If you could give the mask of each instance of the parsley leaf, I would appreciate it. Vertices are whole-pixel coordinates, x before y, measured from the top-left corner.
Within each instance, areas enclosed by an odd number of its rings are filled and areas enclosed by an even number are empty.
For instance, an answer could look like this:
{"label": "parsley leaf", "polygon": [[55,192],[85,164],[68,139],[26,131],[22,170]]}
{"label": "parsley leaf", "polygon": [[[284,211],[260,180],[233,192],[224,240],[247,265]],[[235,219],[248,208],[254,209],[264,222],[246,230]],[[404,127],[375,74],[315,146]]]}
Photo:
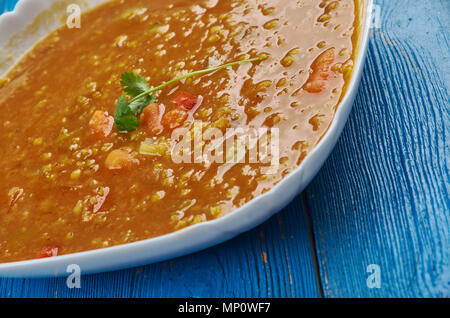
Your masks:
{"label": "parsley leaf", "polygon": [[132,72],[126,72],[121,75],[121,84],[125,93],[132,98],[134,98],[143,93],[149,90],[150,90],[150,86],[144,77],[141,76]]}
{"label": "parsley leaf", "polygon": [[139,120],[135,117],[141,113],[149,104],[157,101],[157,97],[154,95],[143,94],[151,88],[145,78],[132,72],[122,73],[121,79],[121,83],[123,87],[123,91],[132,99],[128,103],[126,96],[122,95],[119,99],[115,114],[115,125],[119,131],[129,131],[127,132],[135,131],[139,125]]}
{"label": "parsley leaf", "polygon": [[119,131],[129,131],[127,132],[135,131],[139,125],[139,122],[137,118],[134,114],[129,106],[129,104],[125,95],[121,95],[119,99],[114,115],[115,119],[114,121],[116,126]]}
{"label": "parsley leaf", "polygon": [[133,113],[137,115],[141,113],[149,104],[157,102],[157,97],[154,95],[147,95],[139,98],[135,100],[133,100],[129,103],[129,107]]}

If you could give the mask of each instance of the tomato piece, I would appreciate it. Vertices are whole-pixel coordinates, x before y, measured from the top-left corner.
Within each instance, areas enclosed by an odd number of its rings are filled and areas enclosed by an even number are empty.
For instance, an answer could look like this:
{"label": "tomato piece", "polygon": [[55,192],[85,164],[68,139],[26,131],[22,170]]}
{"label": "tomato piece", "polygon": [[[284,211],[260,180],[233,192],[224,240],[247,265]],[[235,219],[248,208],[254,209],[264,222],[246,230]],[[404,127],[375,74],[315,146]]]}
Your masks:
{"label": "tomato piece", "polygon": [[179,92],[178,95],[171,101],[176,105],[185,108],[186,110],[190,110],[194,108],[196,105],[198,101],[198,97],[193,96],[185,92]]}
{"label": "tomato piece", "polygon": [[89,124],[92,134],[96,136],[97,138],[102,139],[106,137],[111,133],[114,123],[114,118],[111,116],[109,116],[108,112],[100,111],[95,111],[89,123]]}
{"label": "tomato piece", "polygon": [[37,253],[36,258],[45,258],[58,256],[59,250],[60,248],[57,246],[45,246]]}
{"label": "tomato piece", "polygon": [[164,127],[161,123],[161,121],[165,111],[165,106],[154,103],[146,107],[143,111],[143,120],[145,127],[146,125],[146,130],[149,135],[154,136],[160,135],[164,131]]}
{"label": "tomato piece", "polygon": [[97,213],[100,210],[104,203],[110,191],[110,188],[108,187],[103,187],[100,191],[102,192],[95,196],[96,200],[96,202],[93,206],[93,210],[92,211],[93,213]]}
{"label": "tomato piece", "polygon": [[131,150],[123,149],[119,149],[117,150],[113,150],[107,157],[105,161],[105,165],[107,169],[111,170],[130,169],[135,167],[139,165],[140,161],[135,157]]}
{"label": "tomato piece", "polygon": [[24,191],[22,188],[14,187],[9,191],[8,195],[10,199],[9,201],[8,212],[10,212],[13,207],[18,200],[19,200],[22,195]]}
{"label": "tomato piece", "polygon": [[312,72],[308,80],[303,87],[307,92],[312,93],[320,93],[325,89],[326,85],[326,81],[331,73],[330,69],[334,61],[335,53],[334,48],[330,48],[317,57],[315,61],[311,65]]}
{"label": "tomato piece", "polygon": [[170,129],[174,129],[183,125],[183,124],[188,117],[188,116],[187,112],[180,109],[176,109],[166,113],[163,117],[162,122],[163,126],[168,128]]}

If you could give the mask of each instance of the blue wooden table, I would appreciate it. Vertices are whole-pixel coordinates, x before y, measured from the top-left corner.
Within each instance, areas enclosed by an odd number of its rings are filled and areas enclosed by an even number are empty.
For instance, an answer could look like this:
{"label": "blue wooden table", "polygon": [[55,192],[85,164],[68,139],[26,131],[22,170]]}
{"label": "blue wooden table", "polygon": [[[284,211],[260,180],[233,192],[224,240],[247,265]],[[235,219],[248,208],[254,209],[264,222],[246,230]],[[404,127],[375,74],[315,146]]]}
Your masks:
{"label": "blue wooden table", "polygon": [[[344,133],[334,151],[312,184],[285,209],[263,225],[228,242],[196,254],[157,264],[111,273],[83,276],[81,289],[68,289],[64,279],[0,279],[0,297],[321,297],[450,297],[450,52],[450,0],[376,0],[379,15],[371,35],[367,61],[358,96]],[[12,10],[16,1],[0,0],[0,12]]]}

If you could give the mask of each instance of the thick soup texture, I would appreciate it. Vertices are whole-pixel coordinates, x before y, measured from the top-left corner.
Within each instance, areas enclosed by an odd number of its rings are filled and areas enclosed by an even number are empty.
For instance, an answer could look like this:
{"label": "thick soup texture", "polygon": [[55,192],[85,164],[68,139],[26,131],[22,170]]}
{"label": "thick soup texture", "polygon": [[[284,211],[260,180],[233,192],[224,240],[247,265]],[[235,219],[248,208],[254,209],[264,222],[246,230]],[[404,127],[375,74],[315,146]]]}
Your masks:
{"label": "thick soup texture", "polygon": [[[296,168],[322,137],[331,123],[352,71],[354,52],[355,0],[172,0],[128,0],[109,2],[82,15],[81,29],[62,27],[49,35],[24,57],[0,83],[0,170],[0,261],[5,262],[53,256],[106,247],[163,235],[197,223],[217,218],[230,213],[271,188]],[[178,127],[191,129],[200,121],[203,129],[213,127],[223,131],[236,127],[275,128],[279,130],[279,165],[274,173],[264,173],[262,169],[267,163],[227,163],[213,162],[175,163],[172,156],[172,131]],[[145,77],[153,87],[177,76],[209,67],[263,55],[268,56],[264,60],[243,64],[175,83],[157,93],[159,103],[148,106],[139,118],[141,125],[133,132],[119,132],[114,124],[114,113],[122,89],[120,78],[122,73],[132,71]]]}

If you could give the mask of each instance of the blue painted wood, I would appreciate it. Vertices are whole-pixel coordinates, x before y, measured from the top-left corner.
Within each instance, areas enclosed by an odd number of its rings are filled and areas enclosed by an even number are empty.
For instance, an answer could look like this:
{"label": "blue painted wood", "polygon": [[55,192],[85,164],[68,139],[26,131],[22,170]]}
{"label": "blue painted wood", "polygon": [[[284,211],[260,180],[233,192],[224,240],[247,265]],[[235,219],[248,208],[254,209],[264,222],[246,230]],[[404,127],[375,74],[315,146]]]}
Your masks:
{"label": "blue painted wood", "polygon": [[0,0],[0,13],[11,11],[13,10],[17,2],[16,0],[11,1],[9,0]]}
{"label": "blue painted wood", "polygon": [[[377,0],[381,7],[381,28],[374,30],[371,40],[367,63],[360,91],[347,127],[335,150],[315,180],[306,191],[313,221],[321,275],[325,297],[450,297],[450,178],[449,174],[450,76],[450,1]],[[381,288],[368,289],[366,268],[371,264],[379,264],[381,276]]]}

